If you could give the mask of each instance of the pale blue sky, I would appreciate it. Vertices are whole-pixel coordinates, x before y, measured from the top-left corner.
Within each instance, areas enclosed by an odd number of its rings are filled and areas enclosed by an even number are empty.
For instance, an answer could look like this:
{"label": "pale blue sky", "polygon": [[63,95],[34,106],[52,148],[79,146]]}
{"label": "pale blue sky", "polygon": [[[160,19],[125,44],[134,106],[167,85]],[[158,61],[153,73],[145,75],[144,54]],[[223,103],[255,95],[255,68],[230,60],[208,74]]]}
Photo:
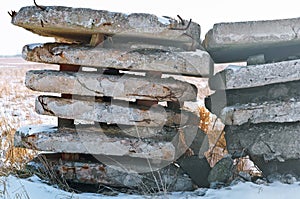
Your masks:
{"label": "pale blue sky", "polygon": [[[300,1],[290,0],[281,1],[253,0],[249,1],[237,0],[159,0],[80,0],[37,0],[37,3],[43,5],[57,5],[77,7],[84,7],[102,10],[118,11],[127,13],[130,12],[144,12],[154,14],[160,16],[164,15],[174,17],[178,14],[186,19],[192,18],[192,20],[200,24],[202,29],[201,38],[203,39],[207,31],[212,27],[214,23],[223,22],[231,22],[253,20],[262,20],[286,18],[300,17]],[[50,41],[54,41],[50,38],[40,37],[20,28],[13,26],[10,22],[11,18],[6,12],[12,10],[18,11],[21,7],[33,5],[33,0],[1,0],[0,5],[0,23],[1,35],[0,40],[1,46],[0,51],[0,55],[8,55],[21,54],[22,47],[26,44]]]}

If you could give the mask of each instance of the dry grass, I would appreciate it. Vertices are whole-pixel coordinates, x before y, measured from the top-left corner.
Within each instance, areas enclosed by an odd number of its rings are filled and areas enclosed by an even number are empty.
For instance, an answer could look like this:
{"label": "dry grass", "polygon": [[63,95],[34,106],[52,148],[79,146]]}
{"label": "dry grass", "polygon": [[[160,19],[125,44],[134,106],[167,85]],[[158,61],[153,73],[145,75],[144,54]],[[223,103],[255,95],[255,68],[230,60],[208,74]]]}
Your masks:
{"label": "dry grass", "polygon": [[25,87],[24,83],[26,71],[33,69],[43,69],[45,66],[54,69],[58,67],[39,64],[31,64],[22,60],[21,58],[0,58],[0,105],[2,108],[0,118],[0,148],[1,152],[0,157],[1,161],[0,166],[0,172],[3,174],[13,172],[23,167],[25,163],[35,155],[35,152],[30,150],[14,147],[14,134],[17,129],[22,126],[34,124],[40,124],[44,122],[51,122],[49,118],[39,115],[34,112],[35,97],[40,93],[31,91]]}

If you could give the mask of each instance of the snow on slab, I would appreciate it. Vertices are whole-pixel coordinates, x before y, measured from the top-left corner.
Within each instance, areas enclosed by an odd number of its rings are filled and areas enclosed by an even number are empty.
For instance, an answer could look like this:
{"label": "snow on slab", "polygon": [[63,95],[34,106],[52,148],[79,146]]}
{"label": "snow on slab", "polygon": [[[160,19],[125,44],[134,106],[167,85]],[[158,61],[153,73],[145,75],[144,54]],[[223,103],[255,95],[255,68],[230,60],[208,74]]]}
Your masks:
{"label": "snow on slab", "polygon": [[[268,198],[277,199],[294,198],[300,195],[300,189],[299,182],[290,185],[277,182],[266,185],[259,185],[249,182],[244,183],[239,183],[233,186],[220,189],[199,189],[193,192],[175,192],[160,196],[161,197],[156,196],[155,198],[162,198],[175,199],[179,198],[183,199],[190,198],[217,199],[263,199]],[[104,198],[105,199],[124,199],[147,198],[152,198],[155,196],[145,196],[121,194],[117,196],[105,196],[100,194],[88,193],[77,194],[64,191],[48,185],[42,182],[37,176],[33,176],[27,179],[21,179],[11,175],[7,177],[0,177],[0,198],[28,198],[32,199],[49,198],[65,198],[88,199]]]}
{"label": "snow on slab", "polygon": [[31,135],[42,132],[49,133],[51,133],[57,131],[57,126],[51,125],[27,125],[29,126],[24,126],[18,129],[18,133],[22,135],[30,136]]}

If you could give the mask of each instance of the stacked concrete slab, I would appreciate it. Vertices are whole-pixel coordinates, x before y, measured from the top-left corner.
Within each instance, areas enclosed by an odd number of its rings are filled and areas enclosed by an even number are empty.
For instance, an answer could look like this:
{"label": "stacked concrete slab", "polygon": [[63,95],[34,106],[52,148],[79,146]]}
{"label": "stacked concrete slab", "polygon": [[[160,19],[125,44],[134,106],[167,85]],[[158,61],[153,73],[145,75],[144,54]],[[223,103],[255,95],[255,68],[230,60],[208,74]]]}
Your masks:
{"label": "stacked concrete slab", "polygon": [[[53,43],[26,45],[23,49],[23,58],[29,61],[61,65],[59,71],[48,70],[30,71],[26,74],[26,87],[36,91],[62,94],[53,96],[49,95],[38,96],[36,100],[36,112],[44,115],[55,116],[59,118],[58,126],[46,126],[24,127],[18,130],[15,137],[15,145],[41,151],[48,151],[54,154],[44,155],[55,172],[69,181],[78,183],[97,184],[147,190],[159,190],[165,187],[170,191],[192,190],[196,186],[207,186],[207,178],[209,167],[203,154],[198,154],[204,138],[203,132],[198,128],[199,120],[198,116],[183,109],[184,101],[196,101],[197,91],[196,86],[170,78],[163,78],[163,74],[171,74],[201,77],[209,77],[213,72],[213,62],[207,52],[202,50],[200,43],[200,26],[191,20],[175,19],[167,17],[162,18],[149,14],[128,14],[79,8],[34,6],[23,8],[12,17],[12,23],[39,35],[54,37],[57,42]],[[34,165],[35,169],[44,167],[38,159]],[[160,105],[164,101],[166,106]]]}
{"label": "stacked concrete slab", "polygon": [[299,164],[300,160],[300,139],[299,135],[300,131],[300,62],[299,57],[300,43],[299,30],[300,18],[269,21],[258,21],[215,24],[212,30],[207,33],[204,44],[214,61],[219,63],[247,61],[247,66],[230,65],[224,70],[214,75],[209,81],[210,88],[216,92],[206,99],[206,106],[225,122],[226,141],[229,152],[235,157],[249,155],[266,176],[275,172],[300,174]]}

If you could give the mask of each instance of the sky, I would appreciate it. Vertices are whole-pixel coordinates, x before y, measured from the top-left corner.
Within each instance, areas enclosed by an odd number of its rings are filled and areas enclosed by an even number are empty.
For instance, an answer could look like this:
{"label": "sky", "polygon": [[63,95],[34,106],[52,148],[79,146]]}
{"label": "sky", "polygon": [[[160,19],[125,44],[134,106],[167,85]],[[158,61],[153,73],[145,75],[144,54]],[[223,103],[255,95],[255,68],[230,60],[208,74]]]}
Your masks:
{"label": "sky", "polygon": [[[201,39],[204,39],[206,32],[213,27],[213,24],[223,22],[236,22],[241,21],[264,20],[291,18],[300,17],[299,6],[300,8],[300,1],[290,0],[279,1],[263,0],[252,0],[250,1],[236,0],[153,0],[36,0],[39,5],[51,6],[54,5],[91,8],[99,10],[105,10],[128,13],[146,13],[155,14],[158,16],[169,16],[175,18],[178,14],[185,19],[191,19],[201,25]],[[33,5],[33,0],[1,0],[0,5],[0,26],[1,34],[0,41],[1,45],[0,50],[0,55],[11,55],[20,54],[24,45],[32,43],[42,43],[55,41],[51,38],[41,37],[15,26],[10,23],[11,18],[6,12],[13,10],[18,11],[21,7]]]}

